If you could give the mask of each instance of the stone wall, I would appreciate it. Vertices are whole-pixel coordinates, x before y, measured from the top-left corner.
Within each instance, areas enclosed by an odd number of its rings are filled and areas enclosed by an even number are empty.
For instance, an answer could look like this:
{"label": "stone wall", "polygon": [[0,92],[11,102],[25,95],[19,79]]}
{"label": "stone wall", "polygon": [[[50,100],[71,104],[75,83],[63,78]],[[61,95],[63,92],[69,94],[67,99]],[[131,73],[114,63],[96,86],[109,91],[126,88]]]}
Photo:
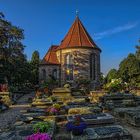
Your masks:
{"label": "stone wall", "polygon": [[[57,77],[56,77],[59,81],[60,73],[60,66],[58,65],[40,65],[39,70],[39,78],[40,82],[42,80],[47,80],[51,77],[48,76],[53,74],[53,70],[57,70]],[[43,70],[45,70],[46,74],[46,76],[43,75]]]}
{"label": "stone wall", "polygon": [[[77,79],[82,78],[86,79],[91,81],[91,88],[93,88],[93,89],[99,85],[100,73],[100,51],[96,49],[83,47],[73,47],[75,48],[70,48],[59,50],[56,52],[58,60],[61,65],[40,65],[39,70],[39,75],[40,81],[49,79],[49,75],[52,75],[54,69],[58,70],[57,71],[57,78],[60,82],[61,80],[61,85],[65,84],[68,81],[74,83]],[[72,64],[73,70],[72,76],[73,74],[73,80],[67,80],[66,76],[67,70],[68,69],[66,63],[66,57],[67,55],[71,55],[72,57]],[[91,59],[95,59],[93,61],[94,64],[93,69],[95,77],[93,78],[91,78],[90,73],[90,59],[92,58],[90,58],[92,54],[96,55]],[[44,70],[46,74],[46,76],[44,76],[43,71]]]}
{"label": "stone wall", "polygon": [[82,77],[86,79],[91,80],[90,75],[90,55],[94,53],[95,55],[95,77],[94,81],[92,78],[92,84],[95,85],[98,83],[99,83],[100,69],[100,51],[96,49],[84,48],[69,48],[71,49],[67,48],[69,49],[58,50],[57,52],[57,56],[59,61],[62,65],[61,66],[61,79],[62,83],[65,83],[66,81],[66,69],[65,65],[66,63],[65,61],[66,55],[70,54],[74,57],[72,57],[73,61],[73,79],[74,81],[80,77]]}

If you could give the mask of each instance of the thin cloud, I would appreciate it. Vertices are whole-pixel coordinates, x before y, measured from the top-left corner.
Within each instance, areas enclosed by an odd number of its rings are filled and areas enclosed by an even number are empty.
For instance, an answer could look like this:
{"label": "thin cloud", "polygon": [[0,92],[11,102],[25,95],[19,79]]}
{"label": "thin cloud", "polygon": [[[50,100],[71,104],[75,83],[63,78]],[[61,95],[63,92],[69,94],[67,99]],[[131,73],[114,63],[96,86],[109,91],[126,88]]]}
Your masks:
{"label": "thin cloud", "polygon": [[98,40],[111,35],[119,33],[125,31],[129,30],[136,27],[139,23],[137,22],[133,23],[131,23],[121,26],[116,27],[112,29],[107,30],[99,33],[97,33],[94,35],[96,40]]}

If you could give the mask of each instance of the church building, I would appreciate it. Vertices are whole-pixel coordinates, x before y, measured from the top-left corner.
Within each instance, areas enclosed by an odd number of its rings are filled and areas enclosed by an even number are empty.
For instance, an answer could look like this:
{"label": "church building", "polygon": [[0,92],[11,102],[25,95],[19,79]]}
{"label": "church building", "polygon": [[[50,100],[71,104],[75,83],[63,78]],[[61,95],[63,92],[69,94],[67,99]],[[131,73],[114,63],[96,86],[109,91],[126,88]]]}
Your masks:
{"label": "church building", "polygon": [[50,79],[48,78],[53,77],[57,80],[58,80],[60,85],[62,85],[68,82],[72,83],[74,84],[77,80],[81,78],[83,79],[90,80],[91,84],[94,88],[99,85],[100,81],[100,56],[101,50],[95,43],[83,25],[81,21],[78,16],[77,16],[74,22],[66,35],[59,45],[52,45],[42,60],[39,67],[39,77],[40,81]]}

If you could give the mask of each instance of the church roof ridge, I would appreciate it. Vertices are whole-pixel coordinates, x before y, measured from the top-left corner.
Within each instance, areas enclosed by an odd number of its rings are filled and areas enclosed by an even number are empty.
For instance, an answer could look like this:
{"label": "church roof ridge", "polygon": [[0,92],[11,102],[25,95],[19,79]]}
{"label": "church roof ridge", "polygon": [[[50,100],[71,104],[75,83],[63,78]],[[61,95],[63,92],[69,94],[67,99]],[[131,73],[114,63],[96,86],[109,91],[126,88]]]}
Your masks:
{"label": "church roof ridge", "polygon": [[98,49],[101,51],[92,39],[91,37],[82,23],[79,17],[80,16],[76,16],[76,18],[69,30],[67,34],[66,35],[58,48],[59,49],[61,49],[69,47],[73,47],[76,46],[74,47],[80,46],[80,47],[84,46]]}

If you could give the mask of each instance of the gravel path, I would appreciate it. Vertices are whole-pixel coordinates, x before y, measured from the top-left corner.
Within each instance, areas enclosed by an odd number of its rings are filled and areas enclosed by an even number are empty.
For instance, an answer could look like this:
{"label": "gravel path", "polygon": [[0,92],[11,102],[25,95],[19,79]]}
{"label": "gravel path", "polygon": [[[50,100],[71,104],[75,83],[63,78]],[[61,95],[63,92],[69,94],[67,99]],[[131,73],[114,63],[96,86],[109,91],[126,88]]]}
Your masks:
{"label": "gravel path", "polygon": [[5,129],[9,128],[16,120],[19,115],[22,113],[19,111],[27,108],[30,107],[30,103],[29,105],[28,100],[29,97],[33,97],[34,95],[33,91],[32,93],[26,94],[23,96],[18,100],[16,105],[9,106],[11,107],[6,111],[2,113],[0,113],[0,132]]}

